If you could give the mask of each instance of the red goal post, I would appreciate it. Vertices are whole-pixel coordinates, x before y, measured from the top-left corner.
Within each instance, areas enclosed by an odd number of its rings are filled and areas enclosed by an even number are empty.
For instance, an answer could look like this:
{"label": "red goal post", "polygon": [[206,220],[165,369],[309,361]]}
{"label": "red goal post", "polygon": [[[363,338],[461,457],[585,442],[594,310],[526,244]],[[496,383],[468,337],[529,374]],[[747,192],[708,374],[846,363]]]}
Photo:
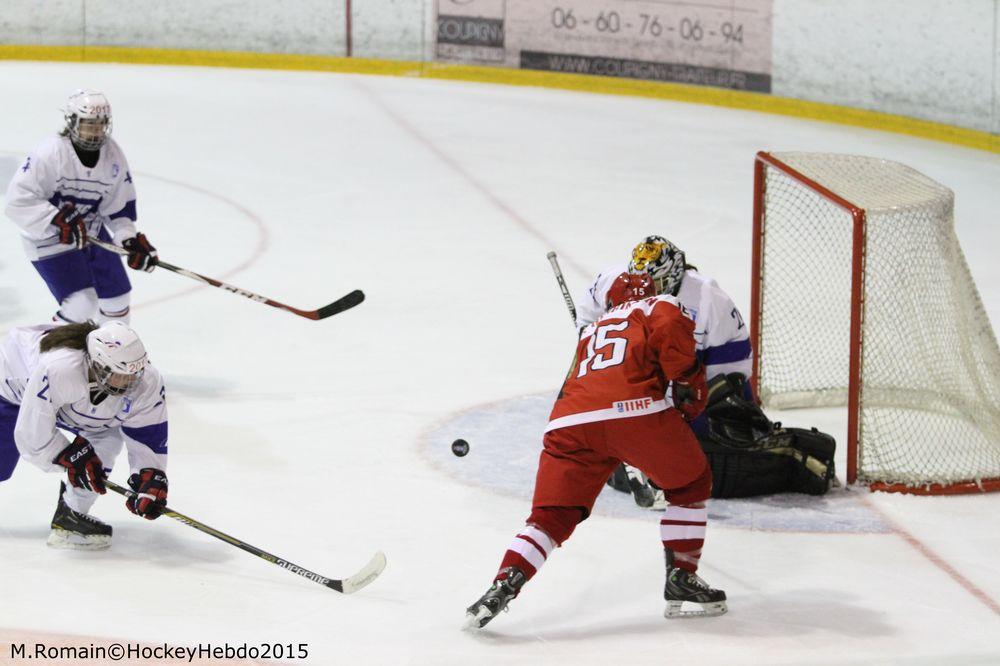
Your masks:
{"label": "red goal post", "polygon": [[759,153],[755,160],[751,314],[751,337],[755,346],[753,384],[765,407],[784,408],[846,405],[848,409],[847,482],[868,484],[872,489],[923,494],[949,494],[1000,490],[1000,349],[955,235],[952,191],[905,165],[877,158],[823,153]]}

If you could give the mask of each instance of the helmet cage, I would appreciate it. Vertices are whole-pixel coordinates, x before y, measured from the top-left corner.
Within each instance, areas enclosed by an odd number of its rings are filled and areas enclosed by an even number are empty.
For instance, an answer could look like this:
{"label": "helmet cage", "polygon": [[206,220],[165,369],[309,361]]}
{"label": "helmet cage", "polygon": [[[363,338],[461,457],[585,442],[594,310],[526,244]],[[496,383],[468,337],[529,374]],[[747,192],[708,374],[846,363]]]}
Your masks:
{"label": "helmet cage", "polygon": [[125,395],[138,385],[145,371],[145,358],[141,359],[139,369],[130,373],[117,372],[111,367],[93,359],[88,355],[88,365],[93,379],[92,386],[102,392],[112,395]]}

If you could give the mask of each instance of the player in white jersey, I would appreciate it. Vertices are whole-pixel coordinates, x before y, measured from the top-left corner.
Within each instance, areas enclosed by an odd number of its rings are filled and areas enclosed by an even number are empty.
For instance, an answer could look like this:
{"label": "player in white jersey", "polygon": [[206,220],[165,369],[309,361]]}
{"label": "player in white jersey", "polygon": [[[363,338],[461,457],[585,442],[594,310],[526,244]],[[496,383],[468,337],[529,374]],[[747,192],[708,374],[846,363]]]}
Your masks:
{"label": "player in white jersey", "polygon": [[697,352],[706,369],[707,378],[737,372],[747,377],[752,373],[752,352],[748,327],[734,302],[715,280],[702,274],[686,262],[685,254],[671,242],[660,236],[649,236],[633,250],[631,261],[627,265],[617,265],[601,272],[590,287],[577,301],[577,327],[581,328],[593,322],[606,312],[604,304],[610,286],[622,272],[647,272],[653,278],[657,293],[675,296],[688,312],[694,317],[696,325],[695,336]]}
{"label": "player in white jersey", "polygon": [[47,325],[13,328],[0,342],[0,482],[9,478],[21,457],[48,472],[66,472],[66,482],[62,484],[48,544],[56,547],[94,549],[109,547],[113,528],[87,514],[99,494],[106,493],[104,481],[123,446],[127,449],[131,474],[128,483],[138,495],[125,503],[129,510],[150,520],[158,517],[167,497],[166,461],[168,428],[164,384],[158,371],[148,363],[145,348],[135,332],[119,320],[97,325],[91,322],[59,326]]}
{"label": "player in white jersey", "polygon": [[[611,267],[599,273],[594,282],[577,300],[577,327],[582,328],[592,323],[604,314],[608,290],[622,272],[638,273],[645,272],[651,276],[658,294],[673,295],[695,320],[696,351],[699,359],[705,366],[707,380],[734,373],[748,379],[752,371],[752,352],[748,327],[732,299],[713,279],[702,274],[686,262],[685,253],[662,236],[648,236],[633,249],[630,263]],[[634,467],[624,465],[617,473],[616,487],[623,490],[629,485],[640,505],[661,508],[662,494],[650,486],[645,475]],[[690,424],[697,435],[704,436],[707,431],[707,418],[703,415]],[[749,383],[745,383],[746,398],[751,399]]]}
{"label": "player in white jersey", "polygon": [[136,230],[136,194],[128,163],[118,144],[110,137],[112,122],[111,107],[104,95],[96,91],[79,90],[69,97],[65,111],[66,126],[61,132],[42,141],[15,172],[6,192],[6,216],[19,227],[26,254],[47,285],[59,305],[54,321],[76,323],[117,319],[128,322],[131,286],[118,255],[86,243],[89,236],[113,242],[129,251],[128,266],[150,272],[157,263],[157,252],[144,235]]}

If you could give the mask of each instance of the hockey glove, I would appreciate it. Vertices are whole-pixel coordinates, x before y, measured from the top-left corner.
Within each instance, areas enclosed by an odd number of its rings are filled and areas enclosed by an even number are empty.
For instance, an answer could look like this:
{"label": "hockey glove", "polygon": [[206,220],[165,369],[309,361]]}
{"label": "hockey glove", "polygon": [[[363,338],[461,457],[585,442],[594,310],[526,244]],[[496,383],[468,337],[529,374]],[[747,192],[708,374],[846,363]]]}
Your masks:
{"label": "hockey glove", "polygon": [[124,240],[121,246],[129,252],[127,259],[128,266],[133,269],[151,272],[158,262],[158,254],[155,248],[151,244],[143,233],[138,233],[135,237]]}
{"label": "hockey glove", "polygon": [[63,205],[52,219],[52,224],[58,228],[59,242],[62,244],[73,245],[78,249],[82,249],[87,241],[86,225],[83,214],[78,211],[73,203],[68,202]]}
{"label": "hockey glove", "polygon": [[52,462],[67,469],[68,481],[70,485],[102,494],[107,493],[104,481],[106,477],[102,462],[95,452],[92,444],[85,438],[77,436],[72,443],[62,450]]}
{"label": "hockey glove", "polygon": [[138,474],[132,474],[128,480],[128,484],[136,494],[126,499],[126,507],[133,513],[149,520],[153,520],[160,516],[162,509],[166,507],[168,487],[167,477],[164,471],[153,468],[142,468]]}
{"label": "hockey glove", "polygon": [[687,421],[692,421],[702,412],[706,404],[708,395],[704,365],[699,361],[686,372],[673,380],[672,395],[674,406],[681,412]]}

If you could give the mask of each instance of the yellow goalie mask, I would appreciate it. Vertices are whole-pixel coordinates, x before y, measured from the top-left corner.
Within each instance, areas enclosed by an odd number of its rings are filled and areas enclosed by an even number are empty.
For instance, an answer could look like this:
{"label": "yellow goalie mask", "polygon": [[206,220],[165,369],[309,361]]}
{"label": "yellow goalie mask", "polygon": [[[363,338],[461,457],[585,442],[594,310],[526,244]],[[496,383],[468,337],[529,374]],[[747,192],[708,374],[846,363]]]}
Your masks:
{"label": "yellow goalie mask", "polygon": [[658,294],[676,295],[680,288],[686,266],[685,254],[679,248],[666,239],[660,236],[648,236],[633,249],[629,269],[633,273],[649,273]]}

